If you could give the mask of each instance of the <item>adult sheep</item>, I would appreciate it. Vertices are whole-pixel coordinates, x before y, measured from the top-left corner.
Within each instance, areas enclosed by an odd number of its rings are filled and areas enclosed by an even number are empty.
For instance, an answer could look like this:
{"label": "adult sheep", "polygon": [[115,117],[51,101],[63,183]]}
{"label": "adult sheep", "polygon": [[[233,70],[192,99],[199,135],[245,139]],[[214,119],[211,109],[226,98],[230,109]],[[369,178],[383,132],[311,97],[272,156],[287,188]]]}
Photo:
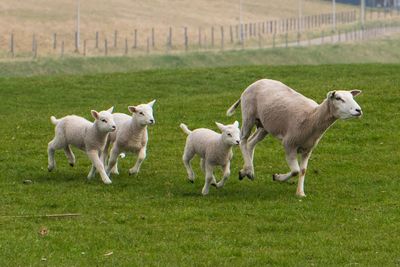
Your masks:
{"label": "adult sheep", "polygon": [[[290,168],[290,172],[283,174],[274,174],[272,180],[285,181],[294,176],[299,176],[296,194],[304,198],[304,182],[308,161],[314,148],[327,129],[338,119],[348,119],[362,116],[362,112],[360,107],[353,98],[361,93],[361,90],[343,91],[332,91],[327,94],[327,98],[320,104],[302,95],[279,81],[264,79],[252,83],[242,94],[239,100],[228,109],[227,113],[230,117],[241,103],[242,115],[241,142],[240,146],[244,161],[243,169],[239,173],[239,180],[246,176],[250,179],[254,179],[253,157],[256,144],[270,134],[281,140],[285,150],[287,162]],[[297,159],[298,153],[301,157],[300,166]],[[252,135],[251,131],[254,126],[258,127]]]}

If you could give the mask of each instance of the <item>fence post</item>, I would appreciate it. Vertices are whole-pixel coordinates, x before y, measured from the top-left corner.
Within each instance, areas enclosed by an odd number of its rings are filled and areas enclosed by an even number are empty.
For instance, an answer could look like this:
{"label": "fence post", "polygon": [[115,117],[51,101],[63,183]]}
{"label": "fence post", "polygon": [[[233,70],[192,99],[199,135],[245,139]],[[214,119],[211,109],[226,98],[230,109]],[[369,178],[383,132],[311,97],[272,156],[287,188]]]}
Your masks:
{"label": "fence post", "polygon": [[114,32],[114,42],[113,47],[116,48],[117,48],[117,42],[118,36],[118,32],[116,29]]}
{"label": "fence post", "polygon": [[32,43],[33,47],[33,56],[36,60],[37,56],[37,42],[34,34],[33,36],[33,45]]}
{"label": "fence post", "polygon": [[285,33],[285,48],[288,48],[288,33]]}
{"label": "fence post", "polygon": [[224,30],[223,26],[220,27],[221,33],[221,50],[225,49],[224,48]]}
{"label": "fence post", "polygon": [[300,46],[300,42],[301,34],[299,31],[297,34],[297,45]]}
{"label": "fence post", "polygon": [[10,40],[10,51],[13,58],[15,56],[14,45],[14,35],[15,34],[11,33]]}
{"label": "fence post", "polygon": [[151,43],[153,50],[155,47],[155,31],[153,27],[151,30],[151,34],[152,34],[151,36],[152,40],[151,38]]}
{"label": "fence post", "polygon": [[185,51],[188,51],[188,38],[187,27],[184,27],[184,39]]}
{"label": "fence post", "polygon": [[134,32],[134,43],[133,48],[136,49],[137,47],[137,29],[135,29]]}
{"label": "fence post", "polygon": [[230,25],[230,43],[232,44],[234,42],[233,31],[232,25]]}
{"label": "fence post", "polygon": [[79,53],[79,49],[78,38],[78,32],[75,32],[75,53]]}
{"label": "fence post", "polygon": [[125,38],[125,47],[124,54],[127,55],[128,53],[128,38]]}
{"label": "fence post", "polygon": [[211,46],[213,49],[214,45],[214,28],[212,25],[211,30]]}
{"label": "fence post", "polygon": [[201,27],[200,26],[198,29],[198,45],[200,49],[202,44]]}
{"label": "fence post", "polygon": [[86,38],[83,43],[83,56],[86,56]]}
{"label": "fence post", "polygon": [[61,58],[65,57],[64,56],[64,39],[61,43]]}
{"label": "fence post", "polygon": [[172,27],[169,27],[169,34],[168,41],[169,49],[172,49]]}
{"label": "fence post", "polygon": [[57,34],[55,33],[53,33],[53,49],[55,50],[57,47]]}
{"label": "fence post", "polygon": [[35,34],[33,34],[32,37],[32,53],[34,53],[35,47]]}
{"label": "fence post", "polygon": [[148,36],[147,38],[147,44],[146,49],[146,53],[149,54],[150,50],[150,41]]}
{"label": "fence post", "polygon": [[99,43],[99,33],[100,32],[96,31],[95,40],[95,48],[98,49],[99,45],[98,47]]}
{"label": "fence post", "polygon": [[108,54],[108,43],[106,38],[104,41],[104,51],[106,57]]}

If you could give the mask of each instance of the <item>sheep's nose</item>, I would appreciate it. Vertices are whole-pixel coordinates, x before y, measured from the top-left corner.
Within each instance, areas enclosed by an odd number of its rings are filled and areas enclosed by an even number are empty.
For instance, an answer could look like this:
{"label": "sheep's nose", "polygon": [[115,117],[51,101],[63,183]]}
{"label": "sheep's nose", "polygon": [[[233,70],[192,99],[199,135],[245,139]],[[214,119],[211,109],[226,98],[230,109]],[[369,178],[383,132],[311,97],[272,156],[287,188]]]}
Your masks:
{"label": "sheep's nose", "polygon": [[114,126],[113,124],[112,129],[115,130],[116,128],[115,124]]}
{"label": "sheep's nose", "polygon": [[150,123],[153,124],[155,123],[154,119],[150,119]]}
{"label": "sheep's nose", "polygon": [[237,139],[236,144],[239,145],[240,143],[239,139],[238,141]]}
{"label": "sheep's nose", "polygon": [[358,113],[362,113],[361,109],[358,108],[354,110],[358,112]]}

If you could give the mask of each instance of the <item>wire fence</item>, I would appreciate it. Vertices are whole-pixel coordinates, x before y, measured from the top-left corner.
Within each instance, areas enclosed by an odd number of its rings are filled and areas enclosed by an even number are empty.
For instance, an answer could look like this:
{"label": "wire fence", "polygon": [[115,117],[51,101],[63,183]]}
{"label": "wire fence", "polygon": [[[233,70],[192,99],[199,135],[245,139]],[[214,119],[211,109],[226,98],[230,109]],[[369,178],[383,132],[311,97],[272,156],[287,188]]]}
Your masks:
{"label": "wire fence", "polygon": [[14,32],[0,36],[0,59],[20,59],[44,57],[55,57],[59,58],[75,56],[83,57],[92,56],[128,56],[152,54],[181,53],[187,51],[227,50],[275,47],[287,47],[295,45],[312,45],[326,42],[329,38],[333,41],[340,42],[369,39],[388,33],[387,28],[397,28],[397,21],[400,17],[399,9],[370,9],[365,18],[368,22],[361,27],[360,18],[356,10],[336,13],[334,17],[332,13],[310,15],[299,18],[294,17],[276,20],[269,20],[232,25],[191,28],[186,27],[178,28],[168,27],[161,29],[150,28],[146,29],[119,30],[109,33],[99,31],[76,33],[65,34],[55,33],[48,35],[33,33],[28,37]]}

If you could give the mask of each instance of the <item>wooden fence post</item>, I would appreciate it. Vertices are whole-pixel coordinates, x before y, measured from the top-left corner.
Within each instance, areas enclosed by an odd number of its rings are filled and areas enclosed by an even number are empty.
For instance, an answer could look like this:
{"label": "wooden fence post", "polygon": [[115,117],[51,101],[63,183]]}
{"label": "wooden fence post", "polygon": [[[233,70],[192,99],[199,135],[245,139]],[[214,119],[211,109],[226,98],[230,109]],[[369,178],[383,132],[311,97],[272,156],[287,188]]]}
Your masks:
{"label": "wooden fence post", "polygon": [[169,49],[172,49],[172,27],[170,27],[169,30],[169,34],[168,41]]}
{"label": "wooden fence post", "polygon": [[214,28],[212,25],[211,30],[211,46],[213,49],[214,45]]}
{"label": "wooden fence post", "polygon": [[65,57],[64,56],[64,47],[65,49],[64,44],[64,39],[61,43],[61,58]]}
{"label": "wooden fence post", "polygon": [[223,26],[220,27],[221,33],[221,50],[225,49],[224,48],[224,30]]}
{"label": "wooden fence post", "polygon": [[13,58],[15,56],[14,43],[14,35],[15,34],[11,33],[10,40],[10,51]]}
{"label": "wooden fence post", "polygon": [[117,48],[117,42],[118,36],[118,32],[116,29],[114,32],[114,48]]}
{"label": "wooden fence post", "polygon": [[124,54],[127,55],[128,53],[128,38],[125,38],[125,47]]}
{"label": "wooden fence post", "polygon": [[95,40],[95,48],[98,49],[99,45],[99,33],[100,32],[96,31]]}
{"label": "wooden fence post", "polygon": [[188,51],[188,38],[187,27],[184,27],[184,39],[185,51]]}
{"label": "wooden fence post", "polygon": [[230,43],[232,44],[234,41],[233,32],[233,28],[231,24],[230,27]]}
{"label": "wooden fence post", "polygon": [[57,33],[53,33],[53,49],[55,50],[57,47]]}
{"label": "wooden fence post", "polygon": [[134,43],[133,48],[136,49],[137,47],[137,29],[135,29],[134,32]]}
{"label": "wooden fence post", "polygon": [[108,43],[106,38],[104,41],[104,53],[106,57],[108,54]]}
{"label": "wooden fence post", "polygon": [[78,32],[75,32],[75,53],[79,53],[79,49],[78,38]]}
{"label": "wooden fence post", "polygon": [[201,29],[199,26],[198,31],[198,45],[200,49],[202,45],[202,42]]}
{"label": "wooden fence post", "polygon": [[86,38],[83,43],[83,56],[86,56]]}
{"label": "wooden fence post", "polygon": [[155,46],[155,31],[153,27],[151,30],[151,35],[152,33],[151,38],[151,45],[154,50]]}

